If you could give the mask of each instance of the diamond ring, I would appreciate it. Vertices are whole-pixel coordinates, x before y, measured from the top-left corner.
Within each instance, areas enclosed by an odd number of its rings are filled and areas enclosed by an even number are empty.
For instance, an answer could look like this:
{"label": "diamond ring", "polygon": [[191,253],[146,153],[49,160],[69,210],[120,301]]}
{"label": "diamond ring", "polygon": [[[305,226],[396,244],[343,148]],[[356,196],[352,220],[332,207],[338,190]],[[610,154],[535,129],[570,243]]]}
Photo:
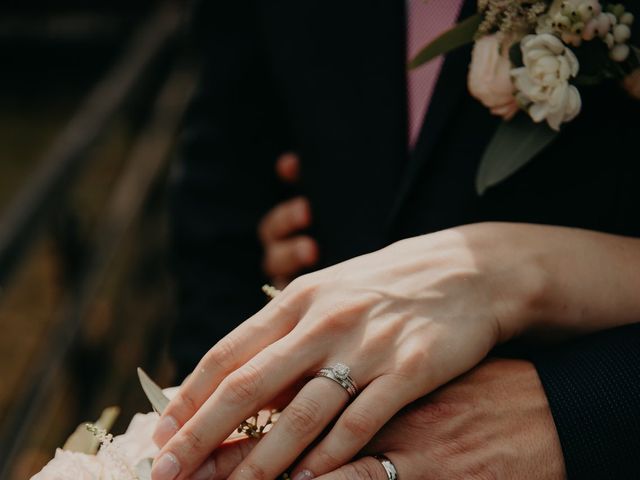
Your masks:
{"label": "diamond ring", "polygon": [[332,366],[320,369],[315,375],[315,377],[324,377],[332,380],[342,386],[352,400],[358,393],[358,388],[356,383],[350,375],[350,368],[346,365],[342,363],[337,363]]}

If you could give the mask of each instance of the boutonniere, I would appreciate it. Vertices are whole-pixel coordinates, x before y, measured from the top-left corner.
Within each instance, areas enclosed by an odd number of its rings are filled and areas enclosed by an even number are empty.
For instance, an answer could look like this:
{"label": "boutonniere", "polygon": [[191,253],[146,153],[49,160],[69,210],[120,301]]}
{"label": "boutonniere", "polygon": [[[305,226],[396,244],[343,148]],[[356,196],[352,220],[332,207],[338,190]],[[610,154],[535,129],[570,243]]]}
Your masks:
{"label": "boutonniere", "polygon": [[630,95],[640,98],[640,49],[630,43],[635,16],[621,3],[609,4],[594,0],[478,0],[478,13],[464,20],[423,48],[409,64],[409,68],[417,68],[436,57],[464,45],[474,42],[468,80],[469,93],[503,120],[483,155],[476,178],[476,187],[479,194],[502,181],[526,164],[554,140],[564,125],[576,118],[582,109],[580,89],[585,86],[598,84],[608,80],[618,80]]}

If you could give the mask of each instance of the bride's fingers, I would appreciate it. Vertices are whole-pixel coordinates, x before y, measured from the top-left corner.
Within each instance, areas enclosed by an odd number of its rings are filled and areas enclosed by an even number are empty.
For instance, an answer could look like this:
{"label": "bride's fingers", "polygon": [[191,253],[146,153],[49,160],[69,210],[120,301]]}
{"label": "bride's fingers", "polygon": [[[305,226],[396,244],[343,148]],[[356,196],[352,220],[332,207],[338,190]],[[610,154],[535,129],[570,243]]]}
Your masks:
{"label": "bride's fingers", "polygon": [[348,462],[353,458],[368,444],[371,439],[390,419],[409,402],[412,396],[411,387],[406,380],[395,376],[388,375],[377,378],[369,385],[342,414],[330,432],[298,464],[293,472],[292,479],[301,472],[306,470],[316,476],[326,473],[340,467]]}
{"label": "bride's fingers", "polygon": [[246,458],[258,442],[258,439],[250,438],[246,438],[232,442],[225,443],[215,450],[205,462],[192,476],[190,480],[226,480],[237,465],[241,463],[244,458]]}
{"label": "bride's fingers", "polygon": [[[334,471],[316,478],[316,480],[388,480],[390,477],[381,461],[371,456],[367,456],[354,461]],[[421,472],[420,476],[412,476],[413,472],[405,458],[399,453],[384,454],[393,464],[396,470],[398,479],[407,480],[429,478],[433,477],[425,477],[426,472]]]}
{"label": "bride's fingers", "polygon": [[234,471],[230,479],[239,480],[261,478],[274,478],[294,463],[296,459],[317,437],[345,406],[349,400],[349,395],[341,386],[331,380],[324,378],[314,378],[307,383],[282,413],[271,430],[253,450],[250,454]]}
{"label": "bride's fingers", "polygon": [[[313,367],[318,361],[311,352],[305,351],[289,340],[282,340],[261,352],[222,381],[219,386],[196,413],[166,444],[156,458],[152,472],[152,480],[182,480],[188,478],[213,450],[221,444],[234,429],[244,420],[257,412],[280,392],[286,389]],[[282,368],[282,357],[287,356],[288,368]]]}
{"label": "bride's fingers", "polygon": [[164,446],[169,439],[190,419],[216,389],[225,377],[245,363],[263,349],[289,333],[295,325],[299,317],[298,311],[290,306],[290,301],[278,298],[269,303],[260,311],[216,344],[202,359],[194,371],[180,388],[179,392],[166,408],[154,433],[153,440],[160,447]]}

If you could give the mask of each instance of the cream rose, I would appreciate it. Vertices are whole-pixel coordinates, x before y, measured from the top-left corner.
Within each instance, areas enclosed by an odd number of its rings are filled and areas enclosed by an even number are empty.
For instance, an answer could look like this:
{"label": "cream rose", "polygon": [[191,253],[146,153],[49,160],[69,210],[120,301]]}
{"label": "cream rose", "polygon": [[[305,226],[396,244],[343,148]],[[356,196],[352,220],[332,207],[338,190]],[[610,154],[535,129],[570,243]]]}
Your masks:
{"label": "cream rose", "polygon": [[581,98],[578,90],[575,86],[568,84],[570,79],[577,76],[579,69],[579,63],[574,53],[562,43],[560,39],[550,34],[541,34],[526,36],[521,43],[524,67],[511,70],[517,92],[516,97],[521,105],[526,108],[532,119],[536,122],[546,121],[552,129],[559,130],[562,123],[572,121],[581,111]]}
{"label": "cream rose", "polygon": [[106,470],[105,466],[101,460],[96,456],[62,450],[58,449],[53,460],[40,472],[31,478],[31,480],[112,480],[114,479]]}
{"label": "cream rose", "polygon": [[470,93],[484,105],[489,108],[492,114],[497,115],[509,120],[515,115],[519,108],[514,95],[514,86],[510,75],[511,63],[503,46],[502,36],[498,34],[483,36],[474,45],[468,77],[468,88]]}

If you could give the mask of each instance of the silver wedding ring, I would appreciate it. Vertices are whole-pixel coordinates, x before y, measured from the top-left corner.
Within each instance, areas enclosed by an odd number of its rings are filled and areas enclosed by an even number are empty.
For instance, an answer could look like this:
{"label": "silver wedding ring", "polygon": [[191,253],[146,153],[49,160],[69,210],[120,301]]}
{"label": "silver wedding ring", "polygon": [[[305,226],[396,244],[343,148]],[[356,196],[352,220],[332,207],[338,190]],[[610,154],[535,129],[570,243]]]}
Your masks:
{"label": "silver wedding ring", "polygon": [[325,367],[319,370],[315,375],[315,377],[324,377],[332,380],[337,383],[345,389],[352,400],[358,393],[358,388],[356,383],[350,375],[350,368],[344,364],[340,363],[336,363],[335,365],[329,367]]}
{"label": "silver wedding ring", "polygon": [[387,456],[381,455],[376,455],[372,457],[379,461],[384,469],[387,475],[388,480],[398,480],[398,475],[397,470],[395,466]]}

